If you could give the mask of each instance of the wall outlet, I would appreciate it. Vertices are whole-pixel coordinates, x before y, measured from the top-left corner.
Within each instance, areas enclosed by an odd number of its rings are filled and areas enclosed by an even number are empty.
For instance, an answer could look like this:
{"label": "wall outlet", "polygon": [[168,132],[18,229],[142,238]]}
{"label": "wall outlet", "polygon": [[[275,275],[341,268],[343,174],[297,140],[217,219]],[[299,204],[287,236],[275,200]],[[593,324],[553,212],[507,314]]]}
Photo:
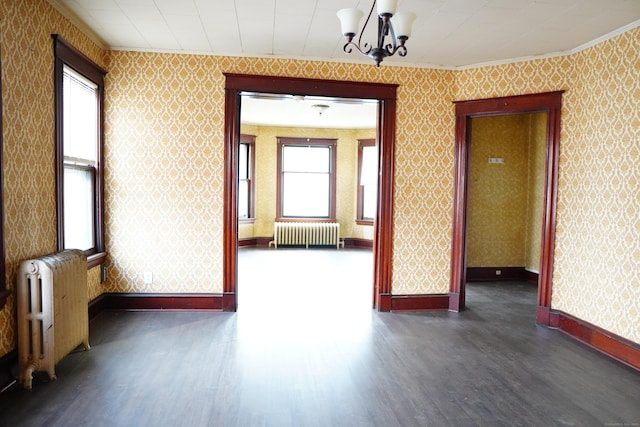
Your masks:
{"label": "wall outlet", "polygon": [[144,283],[145,285],[149,285],[153,283],[153,277],[152,272],[145,272],[143,273]]}
{"label": "wall outlet", "polygon": [[496,276],[502,275],[501,274],[501,270],[496,270],[495,272]]}

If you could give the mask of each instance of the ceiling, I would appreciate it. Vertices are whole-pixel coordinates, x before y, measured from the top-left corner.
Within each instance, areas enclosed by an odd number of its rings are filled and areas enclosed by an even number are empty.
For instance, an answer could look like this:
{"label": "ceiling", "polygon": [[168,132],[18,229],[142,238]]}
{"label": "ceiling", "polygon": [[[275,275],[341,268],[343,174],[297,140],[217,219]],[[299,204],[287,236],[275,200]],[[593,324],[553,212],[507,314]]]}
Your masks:
{"label": "ceiling", "polygon": [[[103,47],[116,50],[175,52],[254,57],[268,57],[365,63],[373,64],[372,60],[358,53],[344,54],[344,43],[336,13],[341,8],[356,7],[368,14],[372,0],[47,0]],[[398,10],[411,11],[417,15],[412,34],[407,43],[408,54],[403,59],[397,56],[386,58],[381,66],[395,65],[455,69],[575,52],[613,33],[640,25],[640,0],[399,0]],[[374,40],[374,36],[365,35],[364,40]],[[256,100],[272,104],[274,100]],[[375,25],[369,25],[368,30],[375,30]]]}

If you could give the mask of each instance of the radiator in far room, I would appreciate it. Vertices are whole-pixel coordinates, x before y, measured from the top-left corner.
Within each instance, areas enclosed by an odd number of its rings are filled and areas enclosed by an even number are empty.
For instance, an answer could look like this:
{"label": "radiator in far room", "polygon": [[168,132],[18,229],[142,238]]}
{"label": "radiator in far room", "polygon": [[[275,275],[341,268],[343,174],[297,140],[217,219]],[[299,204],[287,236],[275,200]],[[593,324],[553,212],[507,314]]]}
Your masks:
{"label": "radiator in far room", "polygon": [[60,252],[22,262],[18,274],[17,286],[18,308],[18,333],[19,379],[27,390],[32,388],[32,372],[45,371],[52,380],[56,379],[55,366],[62,358],[81,344],[89,350],[88,333],[87,263],[85,255],[81,251],[73,250],[66,250]]}
{"label": "radiator in far room", "polygon": [[303,245],[307,248],[312,245],[336,246],[336,248],[344,247],[344,243],[340,238],[340,224],[336,222],[274,222],[274,240],[269,243],[270,248],[272,245],[276,248],[280,245]]}

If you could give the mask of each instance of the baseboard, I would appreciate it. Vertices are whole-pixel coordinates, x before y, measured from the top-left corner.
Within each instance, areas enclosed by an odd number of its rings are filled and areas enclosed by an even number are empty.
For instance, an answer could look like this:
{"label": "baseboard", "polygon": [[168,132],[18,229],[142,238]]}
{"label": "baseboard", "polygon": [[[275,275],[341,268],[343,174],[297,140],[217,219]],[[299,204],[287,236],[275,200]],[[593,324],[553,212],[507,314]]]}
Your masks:
{"label": "baseboard", "polygon": [[466,280],[470,282],[479,281],[520,281],[527,280],[528,278],[527,272],[524,267],[502,267],[499,266],[495,267],[468,267],[466,271]]}
{"label": "baseboard", "polygon": [[539,273],[528,270],[525,270],[526,280],[531,283],[538,283]]}
{"label": "baseboard", "polygon": [[274,239],[271,237],[253,237],[251,238],[244,238],[238,239],[238,247],[247,247],[249,246],[254,247],[268,247],[270,241]]}
{"label": "baseboard", "polygon": [[640,371],[640,345],[566,313],[556,310],[552,310],[550,314],[550,328],[559,330],[587,345],[628,366]]}
{"label": "baseboard", "polygon": [[93,311],[94,316],[100,311],[110,310],[117,311],[223,311],[223,294],[155,294],[133,293],[106,293],[101,295],[100,301],[92,304],[89,308],[91,317],[93,304],[98,305]]}
{"label": "baseboard", "polygon": [[358,238],[345,238],[343,239],[344,243],[344,247],[347,248],[373,248],[373,240],[362,239]]}
{"label": "baseboard", "polygon": [[420,294],[418,295],[391,295],[391,312],[407,312],[426,311],[449,310],[449,294]]}

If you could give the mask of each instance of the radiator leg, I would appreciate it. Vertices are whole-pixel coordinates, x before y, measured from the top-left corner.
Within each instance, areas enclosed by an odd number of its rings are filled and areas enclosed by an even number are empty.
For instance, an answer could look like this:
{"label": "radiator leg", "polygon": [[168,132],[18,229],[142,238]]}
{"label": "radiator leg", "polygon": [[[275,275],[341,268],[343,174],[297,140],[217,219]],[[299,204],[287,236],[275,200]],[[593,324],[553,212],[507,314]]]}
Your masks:
{"label": "radiator leg", "polygon": [[35,364],[30,364],[25,370],[23,376],[24,374],[22,381],[23,383],[23,387],[27,390],[32,390],[32,387],[33,373],[37,368]]}

